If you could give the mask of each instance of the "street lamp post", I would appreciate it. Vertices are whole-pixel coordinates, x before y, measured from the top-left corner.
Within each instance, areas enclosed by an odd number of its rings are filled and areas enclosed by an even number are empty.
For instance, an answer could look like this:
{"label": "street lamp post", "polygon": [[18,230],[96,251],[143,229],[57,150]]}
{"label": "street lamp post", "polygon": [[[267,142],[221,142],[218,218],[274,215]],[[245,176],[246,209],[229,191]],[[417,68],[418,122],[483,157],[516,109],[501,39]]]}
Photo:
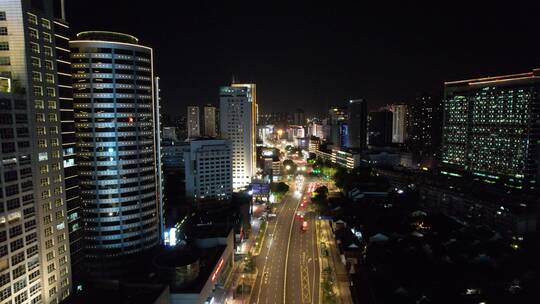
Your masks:
{"label": "street lamp post", "polygon": [[244,303],[244,282],[245,274],[242,274],[241,287],[241,291],[242,303]]}

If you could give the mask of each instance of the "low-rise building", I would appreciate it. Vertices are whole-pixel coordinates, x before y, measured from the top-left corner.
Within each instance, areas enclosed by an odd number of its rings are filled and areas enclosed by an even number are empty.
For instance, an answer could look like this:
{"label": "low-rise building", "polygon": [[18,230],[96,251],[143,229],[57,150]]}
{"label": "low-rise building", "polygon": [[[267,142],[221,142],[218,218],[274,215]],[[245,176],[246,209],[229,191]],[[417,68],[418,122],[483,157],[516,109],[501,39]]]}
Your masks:
{"label": "low-rise building", "polygon": [[331,158],[332,162],[342,167],[349,169],[353,169],[359,167],[361,163],[361,156],[360,152],[352,149],[333,149]]}

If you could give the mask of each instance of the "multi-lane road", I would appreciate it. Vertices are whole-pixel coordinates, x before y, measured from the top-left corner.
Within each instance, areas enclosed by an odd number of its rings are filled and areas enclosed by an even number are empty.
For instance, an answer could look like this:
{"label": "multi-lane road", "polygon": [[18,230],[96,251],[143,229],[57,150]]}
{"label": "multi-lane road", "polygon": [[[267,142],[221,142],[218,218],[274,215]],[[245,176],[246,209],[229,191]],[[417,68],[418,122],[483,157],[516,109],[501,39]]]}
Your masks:
{"label": "multi-lane road", "polygon": [[[259,272],[251,298],[251,303],[271,304],[284,303],[319,304],[319,266],[315,227],[315,215],[307,211],[310,197],[309,189],[310,185],[303,182],[297,182],[277,207],[275,211],[277,216],[269,220],[263,246],[260,255],[256,257],[256,262]],[[307,231],[301,229],[303,220],[307,222]],[[304,214],[304,218],[299,217],[297,213]]]}

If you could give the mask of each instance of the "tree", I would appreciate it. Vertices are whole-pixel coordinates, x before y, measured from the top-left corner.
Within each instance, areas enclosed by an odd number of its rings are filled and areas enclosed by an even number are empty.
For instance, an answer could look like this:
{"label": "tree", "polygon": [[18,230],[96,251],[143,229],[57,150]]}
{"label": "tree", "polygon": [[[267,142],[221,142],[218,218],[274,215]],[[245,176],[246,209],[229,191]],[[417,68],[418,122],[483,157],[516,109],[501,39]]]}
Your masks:
{"label": "tree", "polygon": [[285,183],[284,182],[281,182],[277,183],[271,183],[270,188],[271,191],[275,193],[285,193],[289,190],[289,186]]}
{"label": "tree", "polygon": [[321,186],[317,188],[316,188],[313,194],[313,199],[312,197],[313,202],[315,202],[319,204],[326,204],[326,202],[328,195],[328,188],[325,186]]}
{"label": "tree", "polygon": [[286,174],[293,174],[295,173],[297,169],[297,165],[291,160],[289,159],[287,159],[283,161],[283,165]]}

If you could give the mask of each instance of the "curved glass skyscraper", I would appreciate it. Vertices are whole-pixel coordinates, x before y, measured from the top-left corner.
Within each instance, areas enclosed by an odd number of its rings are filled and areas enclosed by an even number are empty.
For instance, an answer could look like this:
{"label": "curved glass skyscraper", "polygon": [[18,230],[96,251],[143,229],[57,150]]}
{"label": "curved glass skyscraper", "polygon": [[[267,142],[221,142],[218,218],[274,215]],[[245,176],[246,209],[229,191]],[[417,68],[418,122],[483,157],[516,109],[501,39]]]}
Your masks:
{"label": "curved glass skyscraper", "polygon": [[122,33],[92,31],[79,33],[76,39],[70,42],[72,62],[74,107],[77,142],[77,157],[86,232],[86,253],[91,265],[106,268],[110,267],[107,261],[114,260],[123,260],[127,256],[142,252],[154,246],[159,242],[158,224],[158,207],[156,169],[156,155],[154,149],[154,115],[153,90],[152,49],[138,44],[138,38]]}

